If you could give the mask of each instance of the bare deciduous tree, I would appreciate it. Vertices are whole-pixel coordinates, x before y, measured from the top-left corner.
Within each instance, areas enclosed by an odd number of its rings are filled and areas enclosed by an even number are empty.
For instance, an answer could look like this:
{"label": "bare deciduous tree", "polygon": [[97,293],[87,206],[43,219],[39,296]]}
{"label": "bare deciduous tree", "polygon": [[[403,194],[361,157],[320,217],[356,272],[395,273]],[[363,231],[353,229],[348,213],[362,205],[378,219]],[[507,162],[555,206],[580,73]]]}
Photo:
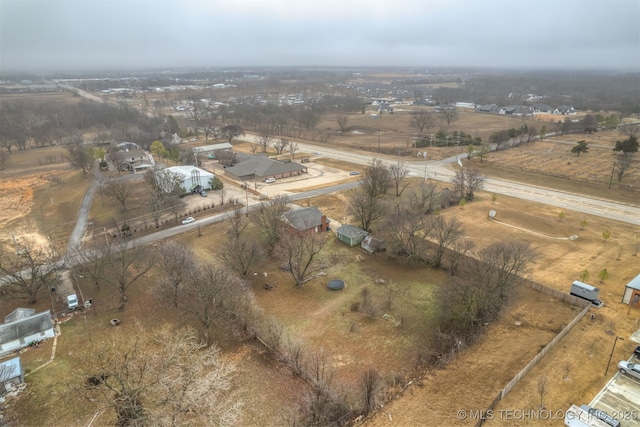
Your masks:
{"label": "bare deciduous tree", "polygon": [[359,181],[364,192],[371,198],[376,198],[382,196],[386,193],[391,181],[391,174],[389,168],[379,159],[374,158],[368,166],[364,170],[360,177]]}
{"label": "bare deciduous tree", "polygon": [[229,167],[234,165],[238,162],[237,158],[237,154],[230,150],[224,150],[217,153],[216,152],[216,156],[220,164],[221,164],[226,167]]}
{"label": "bare deciduous tree", "polygon": [[14,298],[27,298],[29,304],[36,304],[39,292],[47,286],[47,282],[53,279],[57,268],[56,260],[52,252],[45,248],[41,248],[36,245],[34,241],[24,238],[16,242],[16,255],[9,254],[0,250],[0,275],[4,276],[2,279],[2,286],[5,287],[8,295]]}
{"label": "bare deciduous tree", "polygon": [[411,113],[410,126],[419,130],[420,133],[423,133],[425,129],[428,133],[429,130],[437,125],[438,121],[437,117],[431,112],[426,110],[419,110]]}
{"label": "bare deciduous tree", "polygon": [[459,116],[457,109],[454,107],[452,108],[446,108],[444,109],[439,113],[444,121],[446,122],[448,127],[452,122],[458,120]]}
{"label": "bare deciduous tree", "polygon": [[284,138],[281,138],[274,141],[273,145],[278,155],[281,155],[286,148],[288,147],[289,143],[288,139]]}
{"label": "bare deciduous tree", "polygon": [[373,198],[362,189],[357,189],[350,198],[348,208],[351,215],[353,215],[358,222],[360,227],[365,230],[370,232],[373,224],[377,220],[383,218],[385,213],[385,208],[381,200],[376,197]]}
{"label": "bare deciduous tree", "polygon": [[340,132],[344,132],[346,129],[349,119],[347,116],[338,116],[336,119],[338,126],[339,126]]}
{"label": "bare deciduous tree", "polygon": [[447,219],[441,216],[437,216],[432,219],[430,236],[435,240],[437,246],[436,247],[432,263],[437,268],[441,266],[442,259],[445,249],[449,247],[464,235],[464,231],[461,223],[458,219],[454,217]]}
{"label": "bare deciduous tree", "polygon": [[77,375],[73,389],[88,400],[114,411],[117,426],[212,424],[223,426],[233,425],[238,421],[242,404],[232,387],[232,382],[235,366],[221,358],[219,349],[213,346],[207,347],[199,343],[193,330],[175,330],[165,325],[150,333],[142,330],[141,325],[134,325],[127,334],[119,328],[104,332],[100,341],[92,340],[82,348],[74,365]]}
{"label": "bare deciduous tree", "polygon": [[317,233],[310,233],[288,232],[279,239],[277,251],[286,264],[290,273],[294,280],[297,287],[301,286],[316,274],[316,265],[314,262],[326,243],[325,237]]}
{"label": "bare deciduous tree", "polygon": [[295,155],[298,150],[298,143],[293,141],[289,143],[289,151],[291,154],[293,159],[295,159]]}
{"label": "bare deciduous tree", "polygon": [[398,164],[390,165],[389,170],[390,176],[395,186],[395,193],[396,197],[401,196],[404,191],[409,184],[408,182],[402,183],[408,175],[409,171],[404,165],[404,163],[399,162]]}
{"label": "bare deciduous tree", "polygon": [[263,258],[264,254],[261,245],[257,244],[255,238],[246,234],[240,234],[236,236],[233,235],[222,243],[222,250],[219,256],[220,260],[231,269],[243,277],[247,276],[253,266]]}
{"label": "bare deciduous tree", "polygon": [[544,405],[543,400],[545,396],[548,392],[549,388],[547,377],[543,375],[538,378],[537,386],[537,390],[540,397],[540,408],[544,408]]}
{"label": "bare deciduous tree", "polygon": [[280,232],[282,225],[281,221],[282,215],[289,210],[289,199],[287,196],[279,195],[265,203],[262,203],[259,208],[252,212],[252,220],[262,229],[266,236],[268,247],[272,250],[280,236]]}
{"label": "bare deciduous tree", "polygon": [[419,183],[415,191],[410,194],[410,210],[419,215],[431,214],[440,204],[440,193],[435,182],[427,180],[421,180]]}
{"label": "bare deciduous tree", "polygon": [[478,191],[482,189],[487,178],[477,170],[469,168],[456,170],[456,174],[452,180],[455,187],[456,194],[467,201],[473,200],[476,191]]}
{"label": "bare deciduous tree", "polygon": [[432,223],[425,215],[417,215],[411,211],[396,209],[396,212],[388,217],[383,228],[385,240],[387,243],[387,249],[389,253],[401,258],[412,264],[420,264],[425,262],[426,246],[426,242],[425,238],[429,234]]}
{"label": "bare deciduous tree", "polygon": [[91,278],[94,282],[110,286],[116,289],[120,294],[123,302],[127,302],[127,291],[152,268],[154,261],[153,252],[141,244],[134,241],[129,241],[119,245],[96,243],[91,250],[85,250],[78,248],[75,252],[76,257],[80,264],[79,270]]}
{"label": "bare deciduous tree", "polygon": [[623,152],[620,154],[616,155],[615,164],[616,174],[619,182],[621,182],[627,170],[633,166],[634,157],[634,153],[627,152]]}
{"label": "bare deciduous tree", "polygon": [[363,404],[363,412],[366,416],[373,411],[380,402],[380,400],[383,390],[383,380],[377,370],[373,369],[369,369],[362,374],[361,385]]}
{"label": "bare deciduous tree", "polygon": [[203,265],[196,266],[186,280],[179,288],[178,308],[192,315],[200,324],[204,331],[205,341],[210,344],[210,333],[211,327],[217,319],[234,314],[240,315],[239,310],[244,309],[245,305],[244,301],[248,296],[245,283],[226,268],[207,263]]}
{"label": "bare deciduous tree", "polygon": [[263,126],[259,131],[259,135],[257,143],[262,149],[262,153],[266,153],[269,146],[273,145],[276,140],[274,136],[272,128],[268,126]]}
{"label": "bare deciduous tree", "polygon": [[67,144],[67,154],[72,164],[76,167],[82,169],[84,175],[91,171],[91,167],[94,163],[94,159],[89,149],[85,146],[82,137],[73,137]]}
{"label": "bare deciduous tree", "polygon": [[172,301],[174,306],[178,307],[178,300],[181,286],[189,277],[196,265],[193,252],[187,247],[179,243],[172,241],[165,241],[159,246],[160,267],[164,271],[159,281],[160,291],[158,295],[162,298]]}
{"label": "bare deciduous tree", "polygon": [[103,190],[105,194],[115,199],[119,203],[122,214],[126,221],[128,218],[129,209],[128,204],[135,188],[128,181],[116,178],[111,178],[106,183]]}
{"label": "bare deciduous tree", "polygon": [[228,141],[230,144],[235,136],[244,136],[245,134],[244,130],[238,125],[225,125],[227,126],[223,126],[220,130],[221,135],[225,137]]}

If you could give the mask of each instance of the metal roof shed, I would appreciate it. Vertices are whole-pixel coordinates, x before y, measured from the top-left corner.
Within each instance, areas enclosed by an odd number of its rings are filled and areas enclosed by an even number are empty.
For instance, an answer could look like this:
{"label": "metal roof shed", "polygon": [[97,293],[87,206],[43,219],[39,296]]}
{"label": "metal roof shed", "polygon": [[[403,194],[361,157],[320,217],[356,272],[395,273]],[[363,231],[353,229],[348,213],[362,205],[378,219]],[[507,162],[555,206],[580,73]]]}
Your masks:
{"label": "metal roof shed", "polygon": [[628,304],[634,307],[640,308],[640,273],[626,285],[625,290],[622,301],[623,303]]}
{"label": "metal roof shed", "polygon": [[24,374],[21,363],[20,357],[19,356],[0,363],[0,396],[5,391],[9,391],[12,387],[12,386],[20,384],[24,382]]}
{"label": "metal roof shed", "polygon": [[344,224],[336,230],[337,234],[337,238],[344,243],[348,244],[350,246],[354,246],[359,245],[362,241],[369,233],[366,231],[358,227],[346,224]]}

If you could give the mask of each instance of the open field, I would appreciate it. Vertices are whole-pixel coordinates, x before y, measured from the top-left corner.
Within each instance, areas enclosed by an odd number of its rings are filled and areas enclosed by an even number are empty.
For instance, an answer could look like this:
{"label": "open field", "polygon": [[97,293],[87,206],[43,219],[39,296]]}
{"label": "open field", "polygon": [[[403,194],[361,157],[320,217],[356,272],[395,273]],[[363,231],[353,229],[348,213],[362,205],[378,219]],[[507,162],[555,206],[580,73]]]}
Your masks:
{"label": "open field", "polygon": [[33,93],[15,94],[0,94],[0,103],[8,102],[27,103],[45,103],[56,106],[74,104],[82,102],[83,97],[75,96],[70,92],[66,91],[61,91],[59,92]]}
{"label": "open field", "polygon": [[[496,409],[537,408],[536,383],[542,374],[550,380],[547,408],[563,410],[571,403],[587,403],[610,377],[603,376],[612,343],[611,332],[626,339],[618,344],[613,362],[626,357],[635,344],[626,338],[637,328],[640,313],[620,304],[625,283],[639,273],[637,259],[640,228],[582,214],[542,205],[501,196],[492,201],[491,194],[480,192],[472,203],[442,211],[443,216],[456,216],[464,223],[467,236],[479,249],[499,240],[522,240],[532,242],[540,254],[528,276],[536,281],[565,292],[583,269],[591,272],[588,282],[600,287],[605,307],[596,311],[596,320],[583,319],[511,392]],[[445,283],[444,273],[427,269],[408,269],[362,253],[358,248],[346,248],[330,237],[322,259],[325,274],[298,289],[273,261],[258,266],[250,281],[258,305],[285,325],[288,333],[305,341],[311,349],[327,348],[339,382],[354,387],[362,370],[373,366],[382,372],[388,385],[399,386],[414,373],[417,356],[429,346],[423,331],[429,329],[433,290]],[[488,326],[486,334],[444,369],[421,372],[424,376],[368,423],[375,425],[474,425],[476,420],[456,420],[456,410],[483,410],[506,383],[576,314],[576,309],[525,288],[518,288],[500,319]],[[73,358],[89,338],[98,339],[113,317],[121,319],[123,332],[135,321],[150,327],[166,320],[179,326],[192,323],[185,315],[160,305],[154,297],[155,273],[149,274],[131,295],[130,302],[122,312],[116,293],[79,281],[86,295],[96,302],[86,316],[78,315],[62,325],[55,362],[28,377],[29,389],[17,402],[20,424],[35,425],[57,424],[87,425],[96,409],[76,396],[67,387],[73,375]],[[561,137],[571,144],[546,141],[489,155],[483,164],[473,160],[487,174],[593,195],[637,204],[637,194],[618,187],[607,193],[603,181],[583,184],[579,179],[606,176],[610,163],[602,162],[619,133],[571,136]],[[70,232],[88,181],[80,172],[66,170],[3,180],[2,202],[12,207],[0,222],[3,248],[12,249],[9,231],[15,230],[63,245]],[[245,425],[285,425],[286,413],[305,385],[271,357],[270,353],[253,341],[240,341],[221,326],[215,336],[228,359],[238,362],[237,387],[243,390]],[[217,224],[182,236],[177,240],[192,247],[203,259],[212,260],[224,235],[224,224]],[[330,217],[340,222],[349,217],[346,208],[349,191],[304,201],[319,207]],[[29,370],[39,366],[51,355],[51,341],[24,353],[24,364]],[[350,307],[362,300],[364,288],[380,309],[372,319]],[[107,223],[117,208],[101,206],[100,195],[96,195],[93,214],[98,224]],[[37,306],[38,311],[54,306],[55,312],[63,309],[61,301],[44,293]],[[588,140],[592,150],[578,158],[568,152],[578,139]],[[346,279],[347,289],[333,293],[324,286],[330,278]],[[369,133],[353,146],[371,148],[377,144],[377,135]],[[19,300],[0,302],[0,313],[4,316],[20,304]],[[6,173],[25,174],[31,163],[15,163]],[[328,141],[346,147],[362,135],[356,135]],[[348,170],[357,168],[340,162],[321,160],[325,166]],[[611,276],[600,284],[596,276],[605,267]],[[638,182],[637,170],[625,177],[624,182]],[[489,209],[497,210],[496,222],[486,219]],[[390,136],[383,145],[393,154],[394,143]],[[269,292],[263,288],[265,279],[278,286]],[[106,413],[98,417],[98,425],[111,421]],[[508,420],[494,420],[492,425],[515,425]],[[478,122],[485,129],[505,124]],[[607,242],[601,237],[604,230],[612,232]]]}
{"label": "open field", "polygon": [[[258,305],[283,324],[290,335],[307,343],[310,347],[327,351],[338,382],[354,388],[363,369],[374,367],[380,371],[389,385],[401,386],[412,375],[418,354],[429,347],[424,332],[429,326],[429,307],[434,286],[441,286],[446,277],[444,273],[427,269],[408,269],[362,253],[358,248],[347,248],[332,238],[324,254],[325,275],[295,289],[289,276],[270,263],[262,264],[256,272],[267,271],[269,283],[277,282],[277,287],[270,291],[263,289],[264,279],[260,274],[251,281]],[[70,375],[74,350],[87,337],[99,338],[101,328],[111,328],[107,321],[115,316],[121,320],[123,331],[135,320],[149,326],[169,320],[179,326],[190,322],[182,313],[159,306],[154,294],[155,274],[149,274],[130,296],[130,302],[124,311],[120,311],[118,297],[108,289],[96,290],[87,281],[81,281],[84,294],[94,299],[94,305],[86,316],[78,315],[62,326],[63,335],[59,338],[56,361],[33,376],[29,399],[20,398],[18,408],[25,410],[35,401],[70,425],[85,424],[92,414],[87,403],[76,402],[73,393],[60,384],[49,382],[50,375],[60,378]],[[492,369],[482,382],[482,393],[476,393],[478,405],[484,404],[484,398],[513,375],[575,315],[574,308],[542,298],[535,292],[522,288],[517,291],[503,317],[490,328],[485,339],[490,343],[480,352],[473,348],[468,353],[470,369],[499,361],[505,364],[499,371]],[[296,384],[297,380],[271,361],[268,353],[251,343],[238,343],[217,328],[216,337],[228,357],[239,363],[238,384],[246,401],[248,425],[279,424],[287,401],[292,401],[290,384]],[[177,240],[191,246],[201,256],[209,260],[219,247],[219,239],[210,237],[223,235],[224,223],[204,228],[202,238],[195,232],[188,233]],[[428,374],[443,378],[451,394],[460,394],[454,385],[468,382],[456,361],[453,366]],[[352,303],[361,301],[363,288],[369,288],[369,296],[382,308],[373,319],[351,309]],[[315,201],[332,216],[344,214],[342,198],[331,195]],[[32,369],[48,357],[51,348],[44,344],[41,348],[29,350],[26,368]],[[324,286],[327,280],[340,277],[346,281],[347,287],[342,291],[330,291]],[[75,418],[55,409],[70,404],[76,409]],[[50,422],[43,413],[34,413],[30,420],[40,424]],[[280,390],[276,399],[270,392],[267,400],[262,390]],[[8,305],[2,305],[3,313],[12,310]],[[522,322],[519,327],[512,326],[515,320]],[[390,291],[392,303],[386,307]],[[43,297],[42,308],[48,305]],[[387,320],[381,314],[390,314]]]}

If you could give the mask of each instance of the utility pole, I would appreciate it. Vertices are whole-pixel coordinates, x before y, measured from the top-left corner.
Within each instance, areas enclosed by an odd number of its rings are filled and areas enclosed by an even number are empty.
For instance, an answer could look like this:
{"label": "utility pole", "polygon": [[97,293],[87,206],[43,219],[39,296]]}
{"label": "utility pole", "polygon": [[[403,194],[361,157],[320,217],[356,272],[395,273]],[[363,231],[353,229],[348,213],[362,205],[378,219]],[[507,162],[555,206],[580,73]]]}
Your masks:
{"label": "utility pole", "polygon": [[625,339],[620,337],[616,336],[612,350],[607,366],[604,376],[607,376],[608,371],[611,360],[615,349],[616,345],[618,339],[623,340]]}
{"label": "utility pole", "polygon": [[610,178],[610,180],[609,184],[608,189],[611,189],[612,183],[613,178],[615,170],[615,159],[614,161]]}
{"label": "utility pole", "polygon": [[249,210],[248,197],[248,187],[246,183],[245,182],[245,186],[246,204],[246,215],[248,218],[249,214]]}

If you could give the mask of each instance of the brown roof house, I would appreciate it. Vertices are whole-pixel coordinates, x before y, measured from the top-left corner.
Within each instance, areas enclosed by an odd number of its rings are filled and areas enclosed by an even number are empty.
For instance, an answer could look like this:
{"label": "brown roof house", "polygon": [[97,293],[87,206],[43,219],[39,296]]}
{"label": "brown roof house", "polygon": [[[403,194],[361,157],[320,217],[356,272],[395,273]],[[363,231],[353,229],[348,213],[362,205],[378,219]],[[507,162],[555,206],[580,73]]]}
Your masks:
{"label": "brown roof house", "polygon": [[292,231],[301,232],[323,232],[329,229],[329,221],[325,215],[315,206],[293,209],[284,214],[282,219],[289,227]]}

